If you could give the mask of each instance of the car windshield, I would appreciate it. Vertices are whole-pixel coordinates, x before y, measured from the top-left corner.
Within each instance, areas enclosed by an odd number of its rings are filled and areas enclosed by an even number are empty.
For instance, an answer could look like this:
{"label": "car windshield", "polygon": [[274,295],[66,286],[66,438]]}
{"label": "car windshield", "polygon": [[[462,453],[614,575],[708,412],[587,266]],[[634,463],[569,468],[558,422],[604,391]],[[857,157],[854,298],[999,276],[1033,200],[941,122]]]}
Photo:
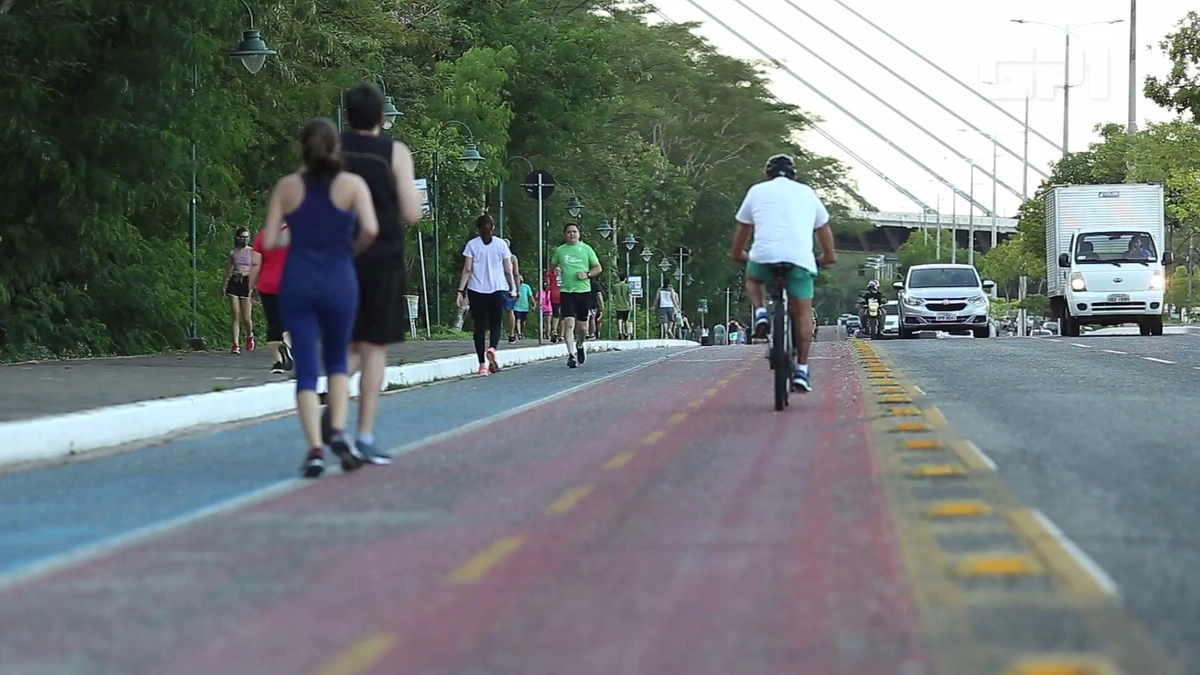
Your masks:
{"label": "car windshield", "polygon": [[1075,261],[1082,264],[1096,264],[1130,262],[1152,262],[1158,260],[1152,237],[1147,232],[1127,231],[1113,231],[1109,232],[1090,233],[1079,235],[1076,242]]}
{"label": "car windshield", "polygon": [[980,283],[978,276],[974,269],[966,268],[927,268],[910,270],[907,288],[946,288],[979,287]]}

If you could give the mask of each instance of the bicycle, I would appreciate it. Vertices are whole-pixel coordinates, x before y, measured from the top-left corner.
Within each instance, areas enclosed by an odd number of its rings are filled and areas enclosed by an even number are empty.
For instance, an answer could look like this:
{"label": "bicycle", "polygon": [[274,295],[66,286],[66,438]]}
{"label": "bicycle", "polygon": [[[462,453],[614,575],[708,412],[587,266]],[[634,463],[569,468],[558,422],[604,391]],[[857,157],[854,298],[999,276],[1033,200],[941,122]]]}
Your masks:
{"label": "bicycle", "polygon": [[769,287],[771,334],[772,341],[770,362],[774,375],[774,389],[775,411],[781,411],[789,405],[790,394],[793,389],[794,360],[791,315],[785,285],[786,278],[794,266],[788,263],[774,263],[770,267],[774,282]]}

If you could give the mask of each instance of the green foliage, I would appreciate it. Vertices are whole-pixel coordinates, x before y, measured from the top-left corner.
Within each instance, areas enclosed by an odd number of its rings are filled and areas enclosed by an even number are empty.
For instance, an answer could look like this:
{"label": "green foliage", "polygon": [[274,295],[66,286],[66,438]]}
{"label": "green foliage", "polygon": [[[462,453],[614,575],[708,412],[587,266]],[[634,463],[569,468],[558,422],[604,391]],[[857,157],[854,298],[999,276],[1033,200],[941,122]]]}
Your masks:
{"label": "green foliage", "polygon": [[938,262],[949,263],[953,258],[957,263],[966,264],[971,256],[967,248],[959,248],[956,252],[952,251],[953,239],[949,236],[949,232],[944,233],[939,257],[939,249],[935,237],[932,232],[927,242],[919,232],[914,232],[903,245],[896,251],[900,262],[899,275],[904,276],[909,268],[915,265],[929,264]]}
{"label": "green foliage", "polygon": [[1044,316],[1049,305],[1049,298],[1042,294],[1027,294],[1024,300],[1017,302],[1015,306],[1019,309],[1025,309],[1029,315],[1037,317]]}
{"label": "green foliage", "polygon": [[[584,230],[610,269],[622,263],[612,242],[599,242],[592,234],[601,217],[617,223],[619,238],[633,233],[658,255],[684,244],[693,250],[687,269],[699,288],[725,288],[734,274],[728,257],[733,212],[769,154],[793,152],[803,178],[828,198],[835,228],[852,233],[870,226],[847,218],[845,166],[796,144],[812,117],[772,96],[762,66],[723,56],[690,25],[648,24],[646,5],[597,0],[558,5],[540,0],[340,0],[336,3],[252,2],[257,26],[278,54],[255,76],[227,56],[247,22],[237,0],[202,3],[191,0],[45,0],[16,3],[0,22],[0,136],[9,162],[0,176],[0,317],[0,360],[36,356],[152,352],[183,344],[192,323],[188,209],[192,169],[196,171],[198,328],[212,345],[226,342],[229,308],[219,286],[234,227],[259,228],[271,184],[298,164],[295,136],[307,118],[335,115],[340,91],[360,81],[382,82],[404,115],[390,133],[413,148],[418,176],[432,178],[436,159],[440,210],[436,234],[431,219],[409,229],[410,289],[420,288],[417,236],[424,250],[431,299],[440,278],[445,322],[449,321],[463,246],[481,209],[495,210],[497,183],[507,180],[506,230],[531,282],[539,252],[535,205],[515,187],[528,168],[510,156],[522,155],[555,174],[561,185],[547,207],[546,248],[558,241],[570,186],[585,203]],[[472,136],[487,161],[472,175],[454,160]],[[689,316],[700,293],[684,293]]]}
{"label": "green foliage", "polygon": [[1200,61],[1200,14],[1191,10],[1177,25],[1177,30],[1160,42],[1160,50],[1171,59],[1172,67],[1165,77],[1147,77],[1144,89],[1145,96],[1160,106],[1181,113],[1191,113],[1193,123],[1200,123],[1200,71],[1195,67]]}
{"label": "green foliage", "polygon": [[977,258],[977,268],[981,276],[996,283],[998,296],[1019,297],[1019,278],[1026,275],[1032,279],[1039,279],[1044,276],[1044,260],[1033,255],[1024,240],[1027,234],[1020,232]]}
{"label": "green foliage", "polygon": [[1200,269],[1193,269],[1190,278],[1191,283],[1189,289],[1189,269],[1184,265],[1177,265],[1167,282],[1165,297],[1166,303],[1179,307],[1190,308],[1200,306]]}

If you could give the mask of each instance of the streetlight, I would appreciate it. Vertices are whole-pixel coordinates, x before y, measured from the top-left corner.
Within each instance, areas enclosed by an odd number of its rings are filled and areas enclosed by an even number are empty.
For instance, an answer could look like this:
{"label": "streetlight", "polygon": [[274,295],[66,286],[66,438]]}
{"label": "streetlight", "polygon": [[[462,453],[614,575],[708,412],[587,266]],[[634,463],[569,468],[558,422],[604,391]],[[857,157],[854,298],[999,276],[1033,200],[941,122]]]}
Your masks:
{"label": "streetlight", "polygon": [[[993,147],[992,178],[992,227],[991,246],[993,249],[997,246],[998,240],[998,225],[996,212],[997,206],[997,188],[998,180],[997,176],[998,146],[998,138],[995,134],[990,135],[982,132],[977,132],[986,138],[992,141]],[[957,130],[961,132],[970,132],[974,130],[962,129]],[[974,248],[972,245],[972,253]]]}
{"label": "streetlight", "polygon": [[[1028,200],[1028,170],[1029,168],[1028,157],[1030,126],[1029,123],[1029,106],[1031,94],[1030,90],[1026,88],[1024,96],[1023,146],[1023,167],[1022,200]],[[1003,86],[1001,83],[993,81],[984,81],[983,84],[998,86]]]}
{"label": "streetlight", "polygon": [[230,52],[230,56],[239,59],[250,74],[256,74],[263,67],[268,56],[275,56],[277,52],[268,48],[259,30],[255,29],[253,13],[249,5],[245,0],[240,0],[247,12],[249,20],[249,27],[244,31],[242,40],[236,49]]}
{"label": "streetlight", "polygon": [[[1110,25],[1124,22],[1124,19],[1118,19],[1077,24],[1060,25],[1021,19],[1012,19],[1011,22],[1028,25],[1040,25],[1058,29],[1063,32],[1065,39],[1064,82],[1062,86],[1064,90],[1063,130],[1063,140],[1062,147],[1064,158],[1069,152],[1068,140],[1069,134],[1069,91],[1071,87],[1070,80],[1070,39],[1073,30],[1094,25]],[[1134,92],[1130,91],[1130,97],[1135,96]]]}
{"label": "streetlight", "polygon": [[650,293],[648,285],[649,276],[650,262],[654,256],[655,252],[651,247],[643,245],[643,249],[640,255],[645,265],[645,274],[642,284],[643,293],[645,298],[646,314],[645,320],[646,326],[646,339],[650,339]]}
{"label": "streetlight", "polygon": [[615,229],[607,218],[606,218],[601,221],[597,228],[598,233],[606,240],[615,233]]}
{"label": "streetlight", "polygon": [[[501,238],[504,238],[504,225],[505,219],[504,212],[504,190],[505,182],[502,176],[498,186],[499,216],[499,233]],[[519,159],[527,164],[531,174],[535,171],[534,167],[529,159],[523,156],[516,155],[507,157],[501,167],[506,167],[509,162]]]}
{"label": "streetlight", "polygon": [[[197,267],[197,222],[198,212],[197,145],[193,137],[191,145],[191,163],[189,221],[189,242],[192,282],[192,296],[191,300],[192,318],[189,334],[189,345],[196,350],[202,347],[198,333],[198,290]],[[259,30],[255,29],[253,12],[246,0],[240,0],[248,15],[249,27],[243,31],[243,37],[237,48],[228,54],[240,60],[249,73],[255,74],[262,69],[268,56],[277,55],[276,51],[268,48]],[[199,69],[198,62],[194,62],[191,94],[194,100],[199,86]]]}
{"label": "streetlight", "polygon": [[577,196],[573,195],[568,201],[567,210],[573,218],[579,218],[583,210],[583,205]]}
{"label": "streetlight", "polygon": [[468,142],[458,159],[469,173],[473,173],[484,159],[478,150],[473,133],[468,125],[458,120],[449,120],[439,124],[434,130],[433,164],[433,198],[432,207],[434,218],[435,287],[437,319],[441,324],[440,263],[440,185],[439,166],[440,154],[439,143],[441,132],[446,128],[453,125],[458,125],[468,132]]}

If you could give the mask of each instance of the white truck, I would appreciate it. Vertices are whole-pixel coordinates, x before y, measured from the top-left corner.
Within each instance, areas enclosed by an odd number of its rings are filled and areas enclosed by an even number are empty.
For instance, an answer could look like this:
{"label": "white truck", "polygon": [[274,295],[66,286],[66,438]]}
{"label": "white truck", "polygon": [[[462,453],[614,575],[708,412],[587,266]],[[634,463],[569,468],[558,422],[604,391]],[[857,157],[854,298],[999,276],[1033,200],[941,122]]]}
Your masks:
{"label": "white truck", "polygon": [[1141,335],[1161,335],[1163,331],[1164,292],[1167,266],[1173,263],[1171,251],[1165,251],[1164,194],[1160,184],[1120,184],[1116,185],[1060,185],[1051,187],[1045,198],[1045,214],[1047,283],[1050,306],[1060,326],[1060,335],[1078,337],[1083,325],[1109,326],[1137,322]]}

